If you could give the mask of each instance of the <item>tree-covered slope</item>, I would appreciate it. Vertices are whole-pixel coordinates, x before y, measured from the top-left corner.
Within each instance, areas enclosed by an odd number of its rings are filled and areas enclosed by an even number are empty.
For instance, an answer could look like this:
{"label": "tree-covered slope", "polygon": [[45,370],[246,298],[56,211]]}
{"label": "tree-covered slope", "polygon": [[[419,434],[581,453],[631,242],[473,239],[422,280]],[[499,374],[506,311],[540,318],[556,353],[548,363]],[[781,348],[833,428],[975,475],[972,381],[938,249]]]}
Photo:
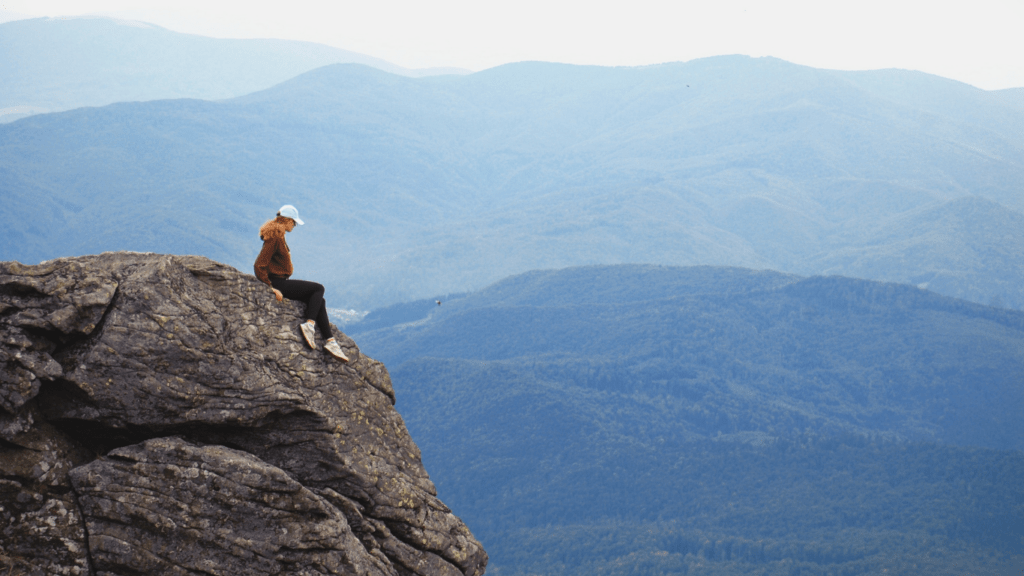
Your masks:
{"label": "tree-covered slope", "polygon": [[95,17],[27,19],[0,24],[0,119],[0,123],[27,114],[109,104],[114,102],[180,98],[220,99],[233,97],[264,89],[318,67],[339,62],[359,63],[398,74],[417,76],[445,71],[408,70],[379,59],[314,43],[266,39],[240,40],[217,39],[173,32],[151,24]]}
{"label": "tree-covered slope", "polygon": [[[466,291],[526,270],[598,263],[712,264],[770,268],[805,274],[829,272],[930,285],[948,295],[1024,307],[1020,183],[1024,178],[1024,115],[1009,91],[986,92],[952,81],[904,70],[857,73],[818,70],[771,59],[722,57],[640,68],[604,68],[521,62],[465,76],[406,78],[355,65],[326,66],[264,91],[224,102],[166,101],[117,105],[28,118],[0,127],[0,177],[6,197],[3,258],[27,261],[114,249],[197,252],[247,270],[260,246],[253,231],[278,205],[295,203],[309,223],[292,236],[298,274],[325,281],[332,305],[365,309],[440,293]],[[959,213],[963,202],[974,202],[978,218],[953,227],[942,215]],[[109,219],[127,224],[107,233]],[[896,265],[912,249],[912,265]]]}
{"label": "tree-covered slope", "polygon": [[385,309],[348,328],[369,351],[393,367],[422,358],[447,359],[459,370],[477,370],[475,361],[503,374],[502,379],[550,382],[577,387],[582,393],[628,397],[618,409],[641,422],[646,411],[662,415],[643,424],[644,437],[705,437],[723,434],[867,433],[896,438],[1018,450],[1024,449],[1024,390],[1019,386],[1024,368],[1024,313],[985,307],[908,286],[834,277],[801,278],[774,273],[733,269],[619,266],[530,273],[441,304],[423,302],[423,319],[385,327],[375,320]]}
{"label": "tree-covered slope", "polygon": [[468,294],[381,309],[348,330],[366,351],[385,360],[391,371],[400,409],[427,462],[436,462],[434,479],[442,495],[465,509],[492,555],[491,571],[497,574],[882,574],[1000,573],[1017,561],[1024,542],[1024,428],[1018,418],[1024,407],[1024,314],[947,298],[914,287],[834,277],[807,278],[741,269],[616,266],[530,272]]}
{"label": "tree-covered slope", "polygon": [[[1007,233],[1013,230],[1024,230],[1024,214],[979,197],[964,197],[939,206],[910,211],[879,226],[863,240],[849,246],[811,259],[802,265],[805,270],[844,274],[856,277],[906,281],[930,290],[953,296],[978,300],[1000,307],[1006,306],[1003,296],[1017,292],[1019,270],[1015,264],[1024,254],[1024,236]],[[984,301],[985,293],[991,294],[989,301]]]}

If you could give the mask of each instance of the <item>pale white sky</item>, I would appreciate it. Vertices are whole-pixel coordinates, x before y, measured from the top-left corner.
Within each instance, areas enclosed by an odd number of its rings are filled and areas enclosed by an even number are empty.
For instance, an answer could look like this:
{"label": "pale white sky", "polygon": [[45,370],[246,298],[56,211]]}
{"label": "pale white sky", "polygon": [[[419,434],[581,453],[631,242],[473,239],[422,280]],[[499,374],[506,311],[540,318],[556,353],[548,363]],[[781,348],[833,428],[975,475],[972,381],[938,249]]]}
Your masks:
{"label": "pale white sky", "polygon": [[988,89],[1024,86],[1024,0],[845,0],[841,2],[794,0],[683,0],[518,0],[514,1],[456,0],[362,0],[358,1],[266,0],[0,0],[0,22],[14,15],[49,16],[97,14],[151,22],[176,31],[225,38],[279,38],[311,41],[370,55],[410,68],[450,66],[479,70],[514,61],[535,60],[604,65],[642,65],[724,54],[771,56],[814,67],[855,70],[897,68],[920,70]]}

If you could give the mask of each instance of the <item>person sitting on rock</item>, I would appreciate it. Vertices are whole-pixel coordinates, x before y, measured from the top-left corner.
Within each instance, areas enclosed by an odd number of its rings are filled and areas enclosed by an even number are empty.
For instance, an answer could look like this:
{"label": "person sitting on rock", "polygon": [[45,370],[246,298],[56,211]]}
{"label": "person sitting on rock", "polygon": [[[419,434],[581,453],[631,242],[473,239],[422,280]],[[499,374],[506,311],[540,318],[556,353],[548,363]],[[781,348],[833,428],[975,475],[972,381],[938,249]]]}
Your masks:
{"label": "person sitting on rock", "polygon": [[320,331],[321,335],[327,339],[324,348],[331,355],[344,362],[350,361],[333,336],[323,295],[325,290],[323,285],[313,282],[289,279],[293,271],[289,248],[285,240],[285,234],[292,231],[296,224],[303,225],[303,221],[299,218],[297,209],[291,205],[284,205],[278,212],[275,218],[268,221],[260,227],[260,237],[264,243],[261,251],[254,264],[254,271],[258,279],[271,286],[278,302],[285,298],[306,302],[305,320],[300,324],[300,331],[307,344],[313,349],[317,349],[315,341],[316,326]]}

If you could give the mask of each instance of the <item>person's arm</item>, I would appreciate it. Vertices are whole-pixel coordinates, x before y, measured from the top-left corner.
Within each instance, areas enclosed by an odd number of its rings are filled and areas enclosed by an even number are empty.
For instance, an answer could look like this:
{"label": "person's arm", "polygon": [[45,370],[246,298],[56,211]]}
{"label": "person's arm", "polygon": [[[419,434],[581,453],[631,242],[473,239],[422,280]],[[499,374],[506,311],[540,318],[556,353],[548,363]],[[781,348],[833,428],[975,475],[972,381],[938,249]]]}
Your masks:
{"label": "person's arm", "polygon": [[283,300],[283,294],[271,284],[268,271],[269,265],[273,256],[279,248],[280,238],[271,238],[264,241],[264,245],[254,264],[254,273],[258,279],[272,288],[276,298],[279,302]]}

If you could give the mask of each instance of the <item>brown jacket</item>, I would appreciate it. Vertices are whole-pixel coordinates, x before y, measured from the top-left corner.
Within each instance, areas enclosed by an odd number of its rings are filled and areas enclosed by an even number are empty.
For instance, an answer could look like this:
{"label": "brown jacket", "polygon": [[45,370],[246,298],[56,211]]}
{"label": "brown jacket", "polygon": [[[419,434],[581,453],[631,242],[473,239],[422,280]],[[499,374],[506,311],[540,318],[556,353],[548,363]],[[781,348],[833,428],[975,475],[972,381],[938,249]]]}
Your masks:
{"label": "brown jacket", "polygon": [[263,247],[254,264],[254,272],[258,279],[271,286],[269,275],[282,276],[291,276],[293,268],[290,256],[290,251],[285,240],[286,229],[284,223],[278,217],[263,224],[260,229],[260,237],[264,242]]}

